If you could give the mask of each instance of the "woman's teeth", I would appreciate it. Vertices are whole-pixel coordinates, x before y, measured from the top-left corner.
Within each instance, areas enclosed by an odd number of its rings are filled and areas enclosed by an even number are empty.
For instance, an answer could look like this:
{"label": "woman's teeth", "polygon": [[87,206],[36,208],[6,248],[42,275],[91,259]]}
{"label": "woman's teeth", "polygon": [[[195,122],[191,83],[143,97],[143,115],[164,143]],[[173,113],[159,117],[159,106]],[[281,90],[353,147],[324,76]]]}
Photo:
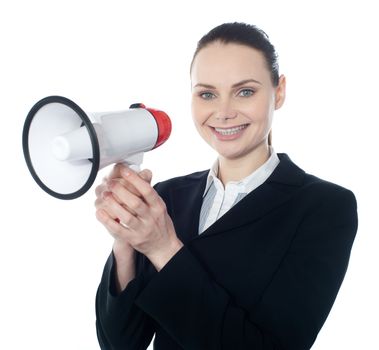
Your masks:
{"label": "woman's teeth", "polygon": [[223,135],[232,135],[237,133],[243,129],[245,129],[248,125],[249,124],[245,124],[237,127],[227,129],[221,128],[215,128],[215,130],[219,133]]}

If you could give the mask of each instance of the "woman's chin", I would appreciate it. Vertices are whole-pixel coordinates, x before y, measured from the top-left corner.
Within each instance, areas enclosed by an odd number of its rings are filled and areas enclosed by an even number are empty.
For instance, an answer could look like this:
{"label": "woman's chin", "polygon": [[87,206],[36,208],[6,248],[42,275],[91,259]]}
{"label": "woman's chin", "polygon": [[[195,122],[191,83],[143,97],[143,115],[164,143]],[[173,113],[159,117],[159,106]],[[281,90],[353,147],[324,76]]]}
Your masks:
{"label": "woman's chin", "polygon": [[244,158],[244,154],[243,153],[234,151],[226,150],[215,149],[219,156],[225,159],[232,161],[232,160],[236,160]]}
{"label": "woman's chin", "polygon": [[248,149],[237,149],[237,147],[214,147],[213,145],[213,149],[218,153],[218,156],[231,161],[236,160],[244,160],[248,161],[249,159],[253,159],[257,157],[261,157],[262,155],[267,153],[266,148],[264,144],[260,144],[255,147],[252,147]]}

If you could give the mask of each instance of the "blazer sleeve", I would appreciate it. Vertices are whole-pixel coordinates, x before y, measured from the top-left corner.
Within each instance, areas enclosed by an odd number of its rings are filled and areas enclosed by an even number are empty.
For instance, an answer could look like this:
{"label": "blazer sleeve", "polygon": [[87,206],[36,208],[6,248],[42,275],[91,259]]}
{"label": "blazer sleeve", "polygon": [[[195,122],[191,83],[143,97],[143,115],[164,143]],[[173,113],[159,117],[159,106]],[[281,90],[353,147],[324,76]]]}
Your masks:
{"label": "blazer sleeve", "polygon": [[183,246],[163,268],[151,280],[138,296],[135,302],[145,313],[155,319],[177,343],[187,350],[253,349],[258,350],[300,350],[309,349],[313,343],[331,308],[344,277],[357,228],[357,208],[354,194],[346,189],[333,191],[308,211],[299,225],[290,247],[259,301],[250,311],[238,306],[225,289],[213,280],[201,263],[191,251],[189,246]]}
{"label": "blazer sleeve", "polygon": [[[101,281],[98,288],[96,296],[96,328],[99,345],[102,350],[126,350],[124,349],[136,350],[147,349],[153,337],[156,327],[154,320],[134,304],[134,300],[147,282],[143,272],[139,272],[134,279],[130,281],[125,289],[118,295],[115,290],[115,277],[114,275],[115,261],[113,253],[111,253],[105,265]],[[143,256],[137,253],[137,260],[142,262]],[[140,267],[141,262],[137,263]]]}

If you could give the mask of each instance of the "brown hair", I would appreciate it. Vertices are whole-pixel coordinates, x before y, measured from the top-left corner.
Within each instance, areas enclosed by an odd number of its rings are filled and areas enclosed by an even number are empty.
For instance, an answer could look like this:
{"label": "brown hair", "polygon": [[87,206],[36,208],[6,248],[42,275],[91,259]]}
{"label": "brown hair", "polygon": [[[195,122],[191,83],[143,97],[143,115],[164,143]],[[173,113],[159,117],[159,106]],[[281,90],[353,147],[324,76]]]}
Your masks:
{"label": "brown hair", "polygon": [[278,86],[279,78],[279,73],[278,56],[274,47],[270,42],[267,34],[262,30],[255,26],[244,23],[235,22],[233,23],[224,23],[214,28],[201,38],[198,43],[191,62],[191,70],[192,68],[193,62],[196,56],[201,49],[216,41],[227,44],[228,43],[236,43],[251,47],[261,52],[264,56],[266,63],[266,65],[271,74],[271,79],[274,86]]}

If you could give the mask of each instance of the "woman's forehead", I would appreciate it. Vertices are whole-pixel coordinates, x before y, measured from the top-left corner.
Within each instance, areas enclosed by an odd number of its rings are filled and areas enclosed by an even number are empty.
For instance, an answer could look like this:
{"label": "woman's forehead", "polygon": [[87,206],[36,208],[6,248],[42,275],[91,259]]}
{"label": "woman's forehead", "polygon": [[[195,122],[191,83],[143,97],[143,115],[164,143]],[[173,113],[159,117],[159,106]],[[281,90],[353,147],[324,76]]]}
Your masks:
{"label": "woman's forehead", "polygon": [[199,51],[193,62],[191,77],[193,85],[200,83],[209,84],[218,82],[225,83],[228,81],[233,84],[237,81],[248,79],[254,79],[260,81],[270,79],[270,73],[268,70],[263,53],[255,49],[245,45],[230,43],[226,44],[220,43],[212,43]]}

